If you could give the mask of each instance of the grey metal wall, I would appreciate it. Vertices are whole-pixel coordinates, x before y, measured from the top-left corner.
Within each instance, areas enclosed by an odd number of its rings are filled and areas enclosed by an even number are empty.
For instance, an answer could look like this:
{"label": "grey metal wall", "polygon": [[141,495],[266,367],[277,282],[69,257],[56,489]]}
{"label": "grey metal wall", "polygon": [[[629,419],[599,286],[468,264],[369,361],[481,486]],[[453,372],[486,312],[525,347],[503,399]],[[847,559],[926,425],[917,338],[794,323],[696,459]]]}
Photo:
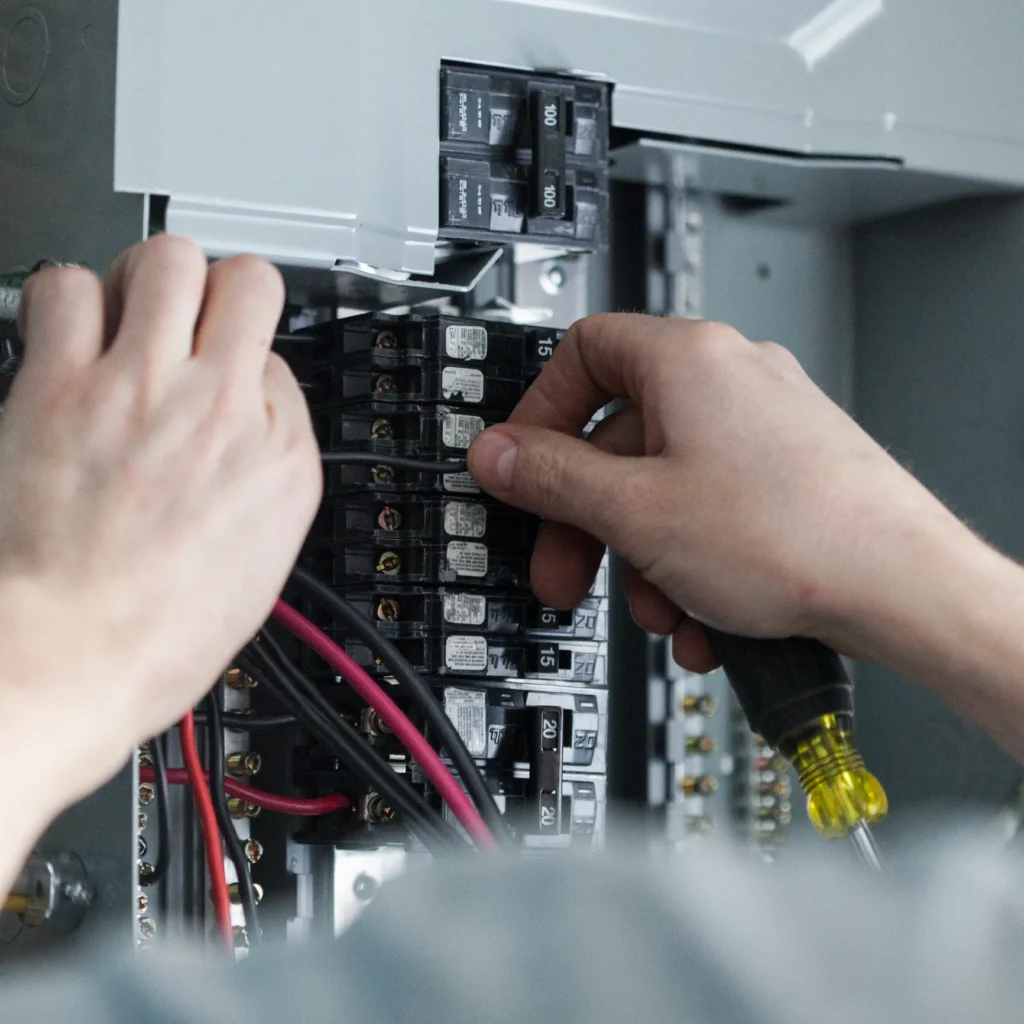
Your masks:
{"label": "grey metal wall", "polygon": [[[966,201],[876,223],[856,231],[854,248],[856,337],[855,407],[862,424],[987,539],[1016,558],[1024,557],[1024,200],[1001,198]],[[992,743],[932,697],[886,670],[865,665],[858,675],[858,727],[860,748],[886,784],[896,814],[923,802],[961,800],[989,802],[1001,798],[1021,770]]]}

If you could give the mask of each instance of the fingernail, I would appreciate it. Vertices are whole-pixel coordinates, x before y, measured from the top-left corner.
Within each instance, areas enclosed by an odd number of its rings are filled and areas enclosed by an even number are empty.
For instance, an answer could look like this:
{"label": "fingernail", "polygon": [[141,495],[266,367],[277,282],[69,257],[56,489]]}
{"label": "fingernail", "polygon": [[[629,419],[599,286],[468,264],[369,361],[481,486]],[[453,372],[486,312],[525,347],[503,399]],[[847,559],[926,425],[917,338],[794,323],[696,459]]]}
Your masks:
{"label": "fingernail", "polygon": [[513,483],[517,453],[517,445],[513,438],[501,431],[486,431],[474,441],[471,451],[471,468],[486,486],[487,481],[494,481],[504,488],[509,488]]}

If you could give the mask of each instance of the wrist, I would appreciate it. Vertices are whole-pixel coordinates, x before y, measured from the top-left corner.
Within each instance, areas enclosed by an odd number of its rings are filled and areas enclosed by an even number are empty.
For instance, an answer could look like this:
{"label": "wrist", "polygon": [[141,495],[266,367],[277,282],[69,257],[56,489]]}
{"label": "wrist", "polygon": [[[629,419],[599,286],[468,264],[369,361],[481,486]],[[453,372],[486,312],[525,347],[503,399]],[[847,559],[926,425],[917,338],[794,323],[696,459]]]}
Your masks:
{"label": "wrist", "polygon": [[942,507],[941,513],[921,519],[912,530],[902,531],[884,563],[871,574],[865,565],[860,574],[858,588],[821,637],[844,654],[880,663],[920,683],[991,734],[1019,760],[1024,758],[1024,569],[992,548]]}
{"label": "wrist", "polygon": [[[118,685],[118,665],[107,665],[103,643],[82,633],[80,618],[59,590],[36,579],[0,574],[0,647],[5,653],[0,672],[0,777],[18,780],[19,814],[36,819],[40,827],[112,774],[130,750],[126,723],[120,723],[117,706],[125,707],[124,688]],[[111,706],[102,705],[101,694],[112,694]]]}

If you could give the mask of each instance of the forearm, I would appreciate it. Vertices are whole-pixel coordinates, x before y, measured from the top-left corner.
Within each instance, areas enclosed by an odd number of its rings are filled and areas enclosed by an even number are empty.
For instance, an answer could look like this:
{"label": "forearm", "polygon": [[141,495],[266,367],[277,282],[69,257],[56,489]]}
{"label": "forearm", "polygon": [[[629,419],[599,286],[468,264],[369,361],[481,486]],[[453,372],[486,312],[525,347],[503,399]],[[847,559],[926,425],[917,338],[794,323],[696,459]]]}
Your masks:
{"label": "forearm", "polygon": [[867,579],[848,610],[837,644],[853,653],[893,668],[930,690],[991,734],[1013,756],[1024,764],[1024,569],[990,547],[960,523],[937,515],[915,525],[892,546],[891,570],[871,588]]}

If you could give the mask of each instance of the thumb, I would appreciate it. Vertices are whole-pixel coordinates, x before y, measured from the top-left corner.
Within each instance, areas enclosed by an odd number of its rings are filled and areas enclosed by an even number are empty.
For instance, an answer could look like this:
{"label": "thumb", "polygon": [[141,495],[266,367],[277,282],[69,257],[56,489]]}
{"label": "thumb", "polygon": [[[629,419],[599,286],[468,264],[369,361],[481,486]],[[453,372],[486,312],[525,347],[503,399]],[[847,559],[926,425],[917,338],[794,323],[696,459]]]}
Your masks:
{"label": "thumb", "polygon": [[478,483],[495,498],[543,517],[576,526],[627,556],[629,522],[639,520],[652,475],[648,459],[610,455],[584,440],[545,428],[505,424],[485,430],[471,445],[468,455],[469,470]]}

